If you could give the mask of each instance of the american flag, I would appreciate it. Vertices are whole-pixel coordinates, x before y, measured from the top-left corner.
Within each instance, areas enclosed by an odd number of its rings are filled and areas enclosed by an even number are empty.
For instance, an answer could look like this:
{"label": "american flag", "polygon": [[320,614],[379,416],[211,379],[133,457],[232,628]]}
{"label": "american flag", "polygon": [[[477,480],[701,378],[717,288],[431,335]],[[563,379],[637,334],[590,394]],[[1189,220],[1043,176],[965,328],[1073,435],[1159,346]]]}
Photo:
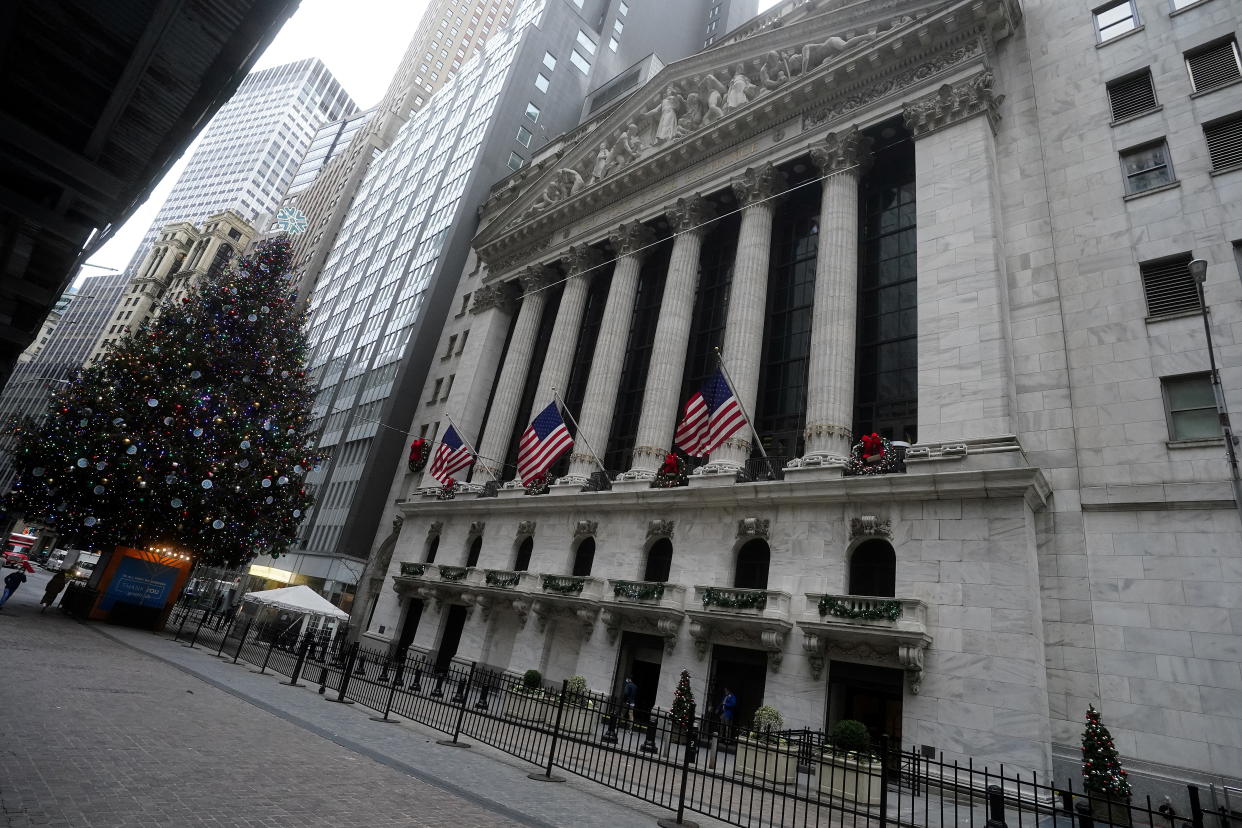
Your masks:
{"label": "american flag", "polygon": [[572,447],[574,442],[562,417],[556,402],[553,401],[537,415],[521,437],[518,456],[518,475],[524,485],[543,474],[561,455]]}
{"label": "american flag", "polygon": [[443,436],[429,469],[429,474],[443,484],[456,473],[470,466],[475,458],[451,424]]}
{"label": "american flag", "polygon": [[721,369],[718,369],[699,392],[695,393],[687,402],[682,422],[678,425],[673,441],[690,456],[706,457],[747,422],[739,403]]}

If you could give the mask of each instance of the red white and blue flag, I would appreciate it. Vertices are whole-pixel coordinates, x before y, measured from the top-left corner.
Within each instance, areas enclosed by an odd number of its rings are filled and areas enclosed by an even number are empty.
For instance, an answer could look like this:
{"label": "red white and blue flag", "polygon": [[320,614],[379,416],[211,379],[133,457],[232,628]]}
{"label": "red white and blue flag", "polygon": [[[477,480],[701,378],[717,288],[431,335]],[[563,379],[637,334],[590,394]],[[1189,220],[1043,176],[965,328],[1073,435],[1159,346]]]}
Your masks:
{"label": "red white and blue flag", "polygon": [[700,391],[695,393],[687,402],[682,421],[678,426],[674,438],[674,443],[689,455],[695,457],[707,457],[747,422],[741,407],[722,371],[718,369]]}
{"label": "red white and blue flag", "polygon": [[547,469],[563,454],[571,448],[574,443],[556,402],[553,401],[537,415],[522,435],[519,446],[518,461],[518,476],[524,485],[546,473]]}
{"label": "red white and blue flag", "polygon": [[467,468],[474,462],[474,456],[451,424],[448,429],[440,440],[440,444],[429,468],[429,474],[443,485],[458,472]]}

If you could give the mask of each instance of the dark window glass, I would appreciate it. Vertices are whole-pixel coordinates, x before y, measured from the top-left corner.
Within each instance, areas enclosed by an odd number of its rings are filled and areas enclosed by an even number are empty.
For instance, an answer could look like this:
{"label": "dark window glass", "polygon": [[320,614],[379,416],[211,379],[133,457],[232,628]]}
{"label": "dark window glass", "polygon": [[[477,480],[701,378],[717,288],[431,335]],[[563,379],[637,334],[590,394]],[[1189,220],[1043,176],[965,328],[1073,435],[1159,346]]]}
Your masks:
{"label": "dark window glass", "polygon": [[628,470],[640,415],[650,357],[672,243],[667,242],[652,250],[641,270],[632,319],[608,444],[605,451],[604,464],[606,469],[618,471]]}
{"label": "dark window glass", "polygon": [[850,562],[848,593],[852,595],[890,597],[895,596],[895,554],[891,544],[882,540],[869,540],[857,547],[852,554]]}
{"label": "dark window glass", "polygon": [[513,569],[515,571],[526,571],[529,569],[530,561],[533,549],[533,539],[527,536],[521,543],[517,552]]}
{"label": "dark window glass", "polygon": [[756,539],[748,542],[738,551],[733,586],[737,588],[760,589],[767,589],[770,552],[768,544],[763,539]]}
{"label": "dark window glass", "polygon": [[787,458],[801,455],[806,413],[806,403],[816,264],[819,235],[820,186],[813,184],[798,189],[778,206],[774,221],[773,244],[767,296],[767,313],[755,421],[768,455]]}
{"label": "dark window glass", "polygon": [[715,349],[722,345],[726,321],[740,219],[740,214],[733,213],[717,221],[704,239],[700,256],[700,272],[690,330],[679,405],[684,406],[686,400],[703,386],[706,381],[716,370],[718,364]]}
{"label": "dark window glass", "polygon": [[915,179],[913,142],[905,139],[877,149],[875,163],[863,178],[855,390],[854,434],[877,432],[886,437],[915,442],[917,430],[917,307]]}
{"label": "dark window glass", "polygon": [[669,579],[671,570],[671,561],[673,552],[671,541],[666,538],[660,538],[648,550],[646,563],[641,580],[653,582],[665,582]]}
{"label": "dark window glass", "polygon": [[[518,416],[514,423],[504,468],[501,478],[505,481],[514,479],[516,475],[518,449],[521,436],[530,424],[536,411],[532,409],[536,402],[534,399],[546,354],[546,348],[536,347],[532,353],[518,409]],[[548,294],[538,328],[536,343],[550,341],[560,300],[562,285],[544,289]],[[551,400],[539,401],[539,410],[545,407]]]}
{"label": "dark window glass", "polygon": [[429,540],[425,557],[425,562],[434,562],[437,554],[440,539],[438,534]]}
{"label": "dark window glass", "polygon": [[466,561],[466,567],[472,567],[477,566],[480,557],[482,541],[480,537],[475,537],[470,544],[469,550]]}
{"label": "dark window glass", "polygon": [[578,545],[575,555],[572,573],[573,576],[588,576],[591,574],[595,552],[595,542],[593,538],[586,538]]}

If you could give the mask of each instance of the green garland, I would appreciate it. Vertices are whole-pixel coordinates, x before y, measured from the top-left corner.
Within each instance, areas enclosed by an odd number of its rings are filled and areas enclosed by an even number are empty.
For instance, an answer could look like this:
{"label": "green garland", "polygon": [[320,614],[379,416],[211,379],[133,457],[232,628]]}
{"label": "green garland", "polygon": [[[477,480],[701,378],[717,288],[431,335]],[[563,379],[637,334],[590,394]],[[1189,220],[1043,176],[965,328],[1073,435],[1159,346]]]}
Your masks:
{"label": "green garland", "polygon": [[702,602],[705,608],[712,606],[729,609],[756,609],[761,610],[766,607],[767,595],[765,591],[760,590],[740,592],[736,593],[732,590],[723,590],[709,587],[705,589],[702,598]]}
{"label": "green garland", "polygon": [[881,620],[896,621],[902,614],[902,603],[896,600],[883,601],[874,606],[865,608],[854,607],[832,596],[822,595],[818,603],[818,611],[821,616],[831,615],[843,618],[869,620]]}
{"label": "green garland", "polygon": [[423,577],[430,565],[425,563],[401,562],[400,567],[400,572],[403,577]]}
{"label": "green garland", "polygon": [[439,569],[441,580],[451,582],[459,582],[465,579],[468,574],[468,569],[464,567],[441,565]]}
{"label": "green garland", "polygon": [[633,600],[661,600],[665,590],[665,583],[625,582],[619,582],[614,585],[614,593],[615,597]]}
{"label": "green garland", "polygon": [[542,587],[544,591],[553,592],[564,595],[573,594],[579,594],[583,591],[584,582],[581,580],[568,580],[565,576],[545,575],[542,581]]}
{"label": "green garland", "polygon": [[500,588],[511,588],[517,586],[520,581],[520,575],[516,573],[507,574],[503,574],[493,571],[488,571],[485,577],[485,581],[488,586]]}

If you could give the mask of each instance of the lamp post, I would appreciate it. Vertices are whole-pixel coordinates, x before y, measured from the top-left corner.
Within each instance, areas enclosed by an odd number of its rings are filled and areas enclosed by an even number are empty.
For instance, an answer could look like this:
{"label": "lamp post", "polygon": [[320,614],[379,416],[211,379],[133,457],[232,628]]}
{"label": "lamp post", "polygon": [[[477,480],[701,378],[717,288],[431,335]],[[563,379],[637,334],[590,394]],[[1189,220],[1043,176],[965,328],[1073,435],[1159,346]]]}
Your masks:
{"label": "lamp post", "polygon": [[1204,289],[1208,265],[1207,260],[1195,259],[1189,263],[1188,269],[1196,284],[1205,334],[1210,366],[1211,381],[1220,424],[1224,439],[1236,507],[1242,520],[1242,479],[1239,474],[1239,467],[1237,453],[1237,440],[1232,431],[1224,393],[1216,363]]}

